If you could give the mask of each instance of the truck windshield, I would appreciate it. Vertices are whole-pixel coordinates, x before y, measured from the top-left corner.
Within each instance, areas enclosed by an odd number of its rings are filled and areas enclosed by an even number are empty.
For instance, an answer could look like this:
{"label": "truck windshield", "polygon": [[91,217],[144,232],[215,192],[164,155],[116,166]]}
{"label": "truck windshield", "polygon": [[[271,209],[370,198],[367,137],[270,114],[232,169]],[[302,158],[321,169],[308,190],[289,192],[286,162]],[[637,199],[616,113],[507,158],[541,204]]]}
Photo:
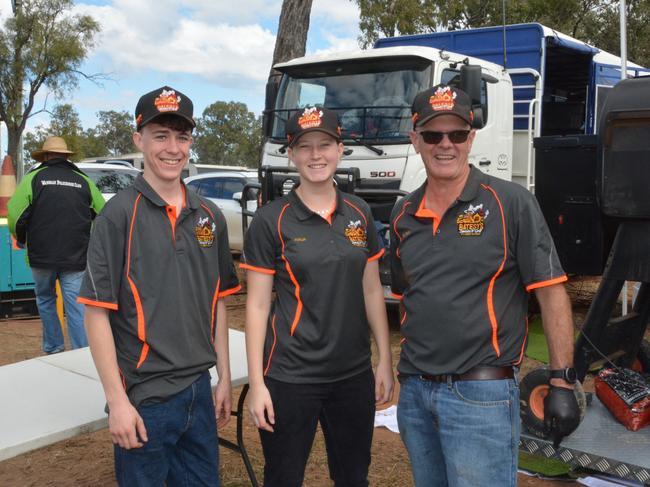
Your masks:
{"label": "truck windshield", "polygon": [[374,143],[403,143],[412,127],[410,107],[415,95],[430,84],[432,79],[433,61],[418,57],[405,56],[308,65],[292,67],[284,71],[272,117],[272,139],[285,139],[285,121],[295,112],[307,106],[325,106],[338,112],[341,122],[343,139],[359,139]]}

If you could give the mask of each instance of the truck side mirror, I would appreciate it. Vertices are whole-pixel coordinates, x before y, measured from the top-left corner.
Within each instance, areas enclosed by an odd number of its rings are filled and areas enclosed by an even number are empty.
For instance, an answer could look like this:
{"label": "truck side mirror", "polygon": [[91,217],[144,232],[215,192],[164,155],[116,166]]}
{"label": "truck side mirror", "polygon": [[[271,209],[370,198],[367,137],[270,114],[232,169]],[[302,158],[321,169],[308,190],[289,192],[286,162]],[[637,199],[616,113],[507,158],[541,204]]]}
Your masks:
{"label": "truck side mirror", "polygon": [[269,77],[266,85],[265,102],[265,107],[263,112],[262,125],[262,132],[265,137],[271,137],[273,109],[274,109],[279,88],[280,79],[282,75],[279,71],[274,71]]}
{"label": "truck side mirror", "polygon": [[476,65],[462,65],[460,68],[460,89],[467,93],[470,96],[474,117],[472,124],[472,128],[482,128],[484,124],[482,108],[481,107],[481,78],[482,76],[481,67]]}

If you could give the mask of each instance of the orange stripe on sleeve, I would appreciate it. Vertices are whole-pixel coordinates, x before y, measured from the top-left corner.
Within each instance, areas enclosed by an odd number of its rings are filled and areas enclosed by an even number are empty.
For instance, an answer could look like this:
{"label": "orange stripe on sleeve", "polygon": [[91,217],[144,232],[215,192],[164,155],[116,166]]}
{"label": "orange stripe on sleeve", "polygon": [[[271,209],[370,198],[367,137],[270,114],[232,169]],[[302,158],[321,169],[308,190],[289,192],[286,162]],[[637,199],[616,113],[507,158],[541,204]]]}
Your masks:
{"label": "orange stripe on sleeve", "polygon": [[401,300],[403,299],[403,295],[397,294],[392,292],[390,293],[391,297],[392,297],[396,299]]}
{"label": "orange stripe on sleeve", "polygon": [[385,249],[382,248],[381,250],[374,255],[368,258],[367,261],[370,262],[380,259],[384,254],[385,253]]}
{"label": "orange stripe on sleeve", "polygon": [[275,269],[270,269],[259,267],[244,263],[240,263],[239,266],[240,269],[244,269],[266,274],[272,275],[276,273]]}
{"label": "orange stripe on sleeve", "polygon": [[77,302],[81,304],[108,309],[110,310],[117,311],[118,309],[118,304],[99,301],[97,301],[81,297],[77,297]]}
{"label": "orange stripe on sleeve", "polygon": [[535,289],[546,287],[562,283],[568,281],[568,277],[564,274],[563,276],[556,278],[548,280],[542,281],[528,285],[525,289],[529,292]]}
{"label": "orange stripe on sleeve", "polygon": [[230,289],[220,292],[219,291],[218,297],[220,298],[228,296],[234,294],[239,291],[241,290],[241,285],[238,284],[238,285]]}

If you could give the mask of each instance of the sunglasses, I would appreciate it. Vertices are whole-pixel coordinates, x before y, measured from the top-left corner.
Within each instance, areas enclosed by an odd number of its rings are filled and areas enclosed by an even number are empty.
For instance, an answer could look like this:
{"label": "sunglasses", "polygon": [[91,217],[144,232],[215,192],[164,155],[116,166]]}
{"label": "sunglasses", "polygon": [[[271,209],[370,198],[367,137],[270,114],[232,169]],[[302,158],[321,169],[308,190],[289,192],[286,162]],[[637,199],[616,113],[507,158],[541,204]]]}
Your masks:
{"label": "sunglasses", "polygon": [[422,137],[423,141],[427,144],[435,145],[440,143],[446,134],[452,143],[457,144],[466,142],[470,133],[470,130],[455,130],[450,132],[428,131],[424,131],[418,132]]}

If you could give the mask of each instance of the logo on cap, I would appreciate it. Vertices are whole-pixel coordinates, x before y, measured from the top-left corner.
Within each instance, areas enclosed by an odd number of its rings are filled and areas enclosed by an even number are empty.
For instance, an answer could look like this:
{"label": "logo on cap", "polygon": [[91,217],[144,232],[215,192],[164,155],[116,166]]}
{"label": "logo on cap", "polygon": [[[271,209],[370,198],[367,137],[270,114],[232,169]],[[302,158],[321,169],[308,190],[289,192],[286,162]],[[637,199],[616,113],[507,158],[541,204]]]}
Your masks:
{"label": "logo on cap", "polygon": [[434,111],[449,111],[453,110],[455,105],[455,101],[457,94],[451,90],[451,89],[448,85],[443,87],[439,87],[435,92],[429,99],[429,103]]}
{"label": "logo on cap", "polygon": [[159,96],[154,100],[154,104],[159,112],[165,112],[178,111],[180,107],[181,97],[177,95],[174,90],[162,90]]}
{"label": "logo on cap", "polygon": [[309,128],[320,127],[322,123],[323,112],[315,106],[311,108],[306,108],[301,116],[298,121],[298,125],[304,130]]}

